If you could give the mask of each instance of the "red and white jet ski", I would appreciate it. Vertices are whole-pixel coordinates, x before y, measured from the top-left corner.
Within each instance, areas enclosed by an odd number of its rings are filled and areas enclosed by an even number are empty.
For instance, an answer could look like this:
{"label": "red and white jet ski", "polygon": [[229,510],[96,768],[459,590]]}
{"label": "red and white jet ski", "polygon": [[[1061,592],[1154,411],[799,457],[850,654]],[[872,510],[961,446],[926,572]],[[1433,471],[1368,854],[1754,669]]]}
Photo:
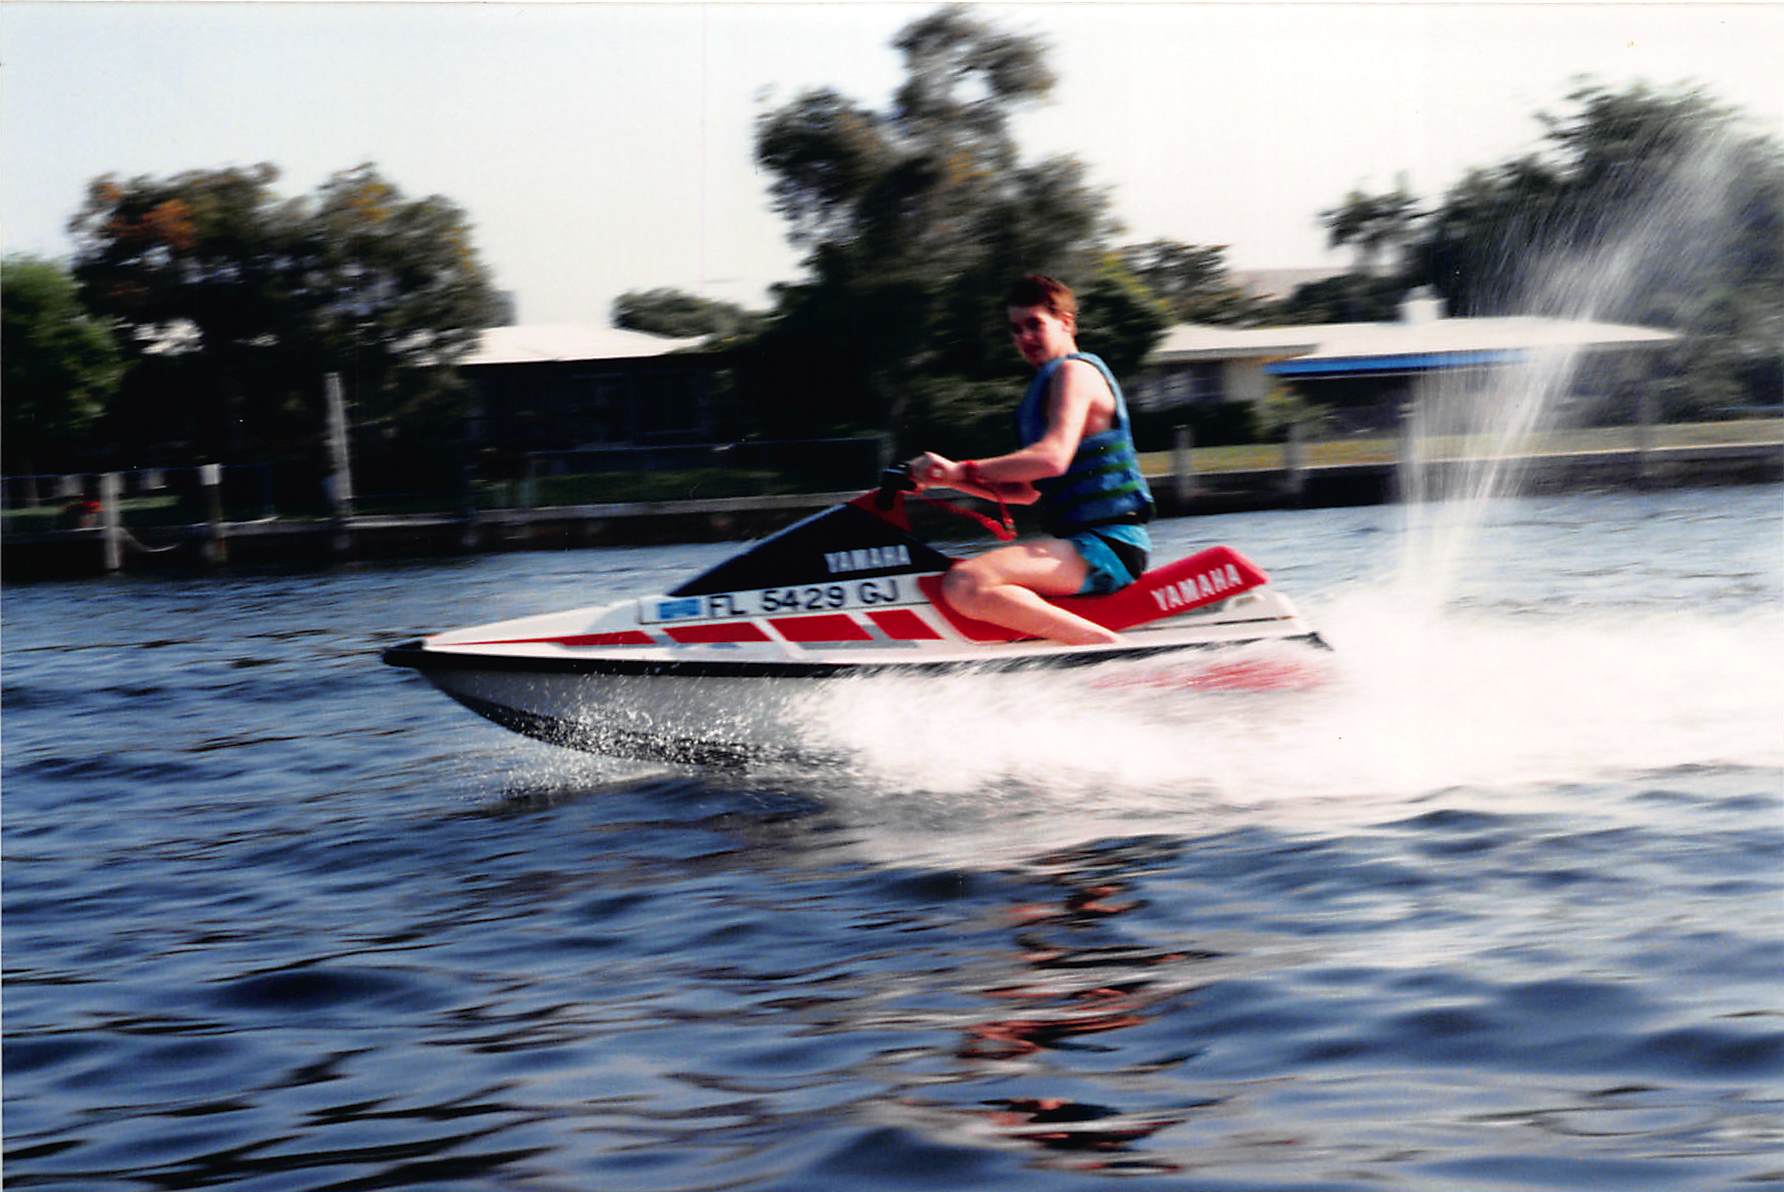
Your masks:
{"label": "red and white jet ski", "polygon": [[785,753],[787,699],[818,681],[858,676],[1091,665],[1197,649],[1271,641],[1322,642],[1260,569],[1232,548],[1217,545],[1148,572],[1132,585],[1112,595],[1060,598],[1055,603],[1124,635],[1115,645],[1069,646],[1028,638],[960,614],[941,595],[941,578],[955,560],[913,537],[903,503],[909,474],[894,467],[879,488],[789,526],[662,595],[451,630],[385,650],[384,662],[417,670],[451,698],[502,726],[555,744],[613,755],[695,761],[748,759]]}

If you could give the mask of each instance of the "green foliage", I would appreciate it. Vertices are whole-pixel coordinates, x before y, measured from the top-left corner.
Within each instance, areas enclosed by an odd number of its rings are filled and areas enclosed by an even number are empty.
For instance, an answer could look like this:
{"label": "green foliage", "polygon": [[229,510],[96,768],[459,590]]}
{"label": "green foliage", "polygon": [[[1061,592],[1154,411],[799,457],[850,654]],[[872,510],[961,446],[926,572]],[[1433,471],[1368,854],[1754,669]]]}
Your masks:
{"label": "green foliage", "polygon": [[188,172],[164,179],[140,177],[123,184],[108,174],[90,183],[84,205],[68,223],[77,246],[73,269],[89,304],[130,331],[132,350],[139,351],[187,326],[198,335],[198,347],[218,352],[238,351],[264,337],[290,336],[302,309],[287,278],[306,257],[298,212],[271,192],[277,169],[265,163],[252,167]]}
{"label": "green foliage", "polygon": [[[807,249],[805,281],[778,291],[777,306],[743,380],[766,428],[799,426],[802,432],[891,427],[910,445],[918,434],[914,396],[926,379],[955,378],[943,388],[1001,379],[1004,409],[1020,367],[1009,346],[1000,299],[1011,280],[1027,272],[1048,272],[1104,305],[1117,352],[1125,354],[1138,326],[1139,297],[1103,275],[1102,246],[1110,233],[1106,197],[1087,183],[1082,166],[1070,158],[1024,163],[1008,124],[1015,110],[1046,97],[1054,83],[1039,40],[999,31],[957,6],[912,21],[893,42],[904,56],[905,79],[886,111],[873,111],[828,88],[805,93],[758,119],[756,154],[793,241]],[[952,426],[977,416],[934,415]],[[953,412],[952,399],[930,404]]]}
{"label": "green foliage", "polygon": [[1377,258],[1385,251],[1396,251],[1410,238],[1419,216],[1416,198],[1408,191],[1406,179],[1401,175],[1393,190],[1374,195],[1354,188],[1339,205],[1320,213],[1321,222],[1327,227],[1329,247],[1356,246],[1358,253],[1357,273],[1367,275],[1374,274]]}
{"label": "green foliage", "polygon": [[1120,256],[1126,268],[1148,288],[1167,313],[1169,322],[1213,324],[1243,324],[1258,321],[1266,307],[1231,281],[1225,262],[1226,246],[1198,246],[1162,239],[1123,248]]}
{"label": "green foliage", "polygon": [[1256,443],[1260,439],[1254,403],[1237,401],[1132,411],[1133,433],[1137,449],[1143,452],[1171,451],[1175,442],[1175,431],[1178,426],[1187,426],[1192,433],[1193,443],[1199,448]]}
{"label": "green foliage", "polygon": [[673,338],[715,337],[722,340],[753,336],[761,331],[765,317],[735,304],[705,298],[672,288],[657,288],[643,291],[627,291],[614,301],[611,320],[618,327]]}
{"label": "green foliage", "polygon": [[475,346],[480,330],[494,324],[501,305],[473,243],[468,215],[456,204],[440,195],[411,200],[367,163],[328,178],[312,203],[300,207],[307,245],[321,271],[306,278],[315,313],[313,326],[329,366],[373,375],[379,385],[393,384],[396,369],[448,364]]}
{"label": "green foliage", "polygon": [[1135,372],[1169,325],[1167,312],[1150,291],[1123,262],[1120,254],[1108,253],[1100,260],[1091,286],[1079,296],[1078,341],[1081,348],[1101,356],[1118,376]]}
{"label": "green foliage", "polygon": [[151,375],[133,389],[133,425],[143,431],[161,425],[195,438],[194,449],[212,457],[249,450],[262,453],[311,437],[320,419],[321,375],[340,372],[356,405],[356,420],[388,435],[400,424],[438,426],[454,407],[456,387],[446,370],[499,315],[499,301],[472,243],[469,223],[462,209],[440,196],[411,200],[369,164],[335,174],[313,196],[290,200],[275,194],[276,167],[262,164],[119,181],[111,175],[95,180],[69,226],[77,244],[73,271],[89,304],[125,329],[132,363]]}
{"label": "green foliage", "polygon": [[1259,438],[1266,441],[1284,441],[1293,425],[1302,425],[1309,436],[1318,435],[1327,429],[1331,421],[1331,412],[1329,407],[1311,401],[1298,391],[1288,386],[1279,384],[1272,387],[1254,411],[1254,427]]}
{"label": "green foliage", "polygon": [[1269,308],[1270,322],[1290,324],[1310,324],[1388,321],[1398,317],[1398,307],[1406,289],[1404,278],[1350,273],[1298,286],[1291,295]]}
{"label": "green foliage", "polygon": [[906,439],[954,458],[975,458],[1008,452],[1014,438],[1014,388],[1009,382],[973,381],[958,377],[920,377],[911,382],[906,419],[902,428]]}
{"label": "green foliage", "polygon": [[121,373],[121,355],[110,330],[81,304],[74,281],[61,266],[35,257],[8,255],[0,265],[0,390],[4,395],[4,448],[7,467],[25,471],[60,464],[104,413],[116,391]]}

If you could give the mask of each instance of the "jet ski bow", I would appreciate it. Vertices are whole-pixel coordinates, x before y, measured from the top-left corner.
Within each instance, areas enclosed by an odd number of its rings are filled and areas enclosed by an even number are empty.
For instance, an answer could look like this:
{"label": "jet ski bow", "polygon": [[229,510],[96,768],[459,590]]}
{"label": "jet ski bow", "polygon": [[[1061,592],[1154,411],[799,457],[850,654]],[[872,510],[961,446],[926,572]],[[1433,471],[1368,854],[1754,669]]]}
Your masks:
{"label": "jet ski bow", "polygon": [[1081,666],[1267,641],[1322,642],[1256,565],[1228,546],[1214,546],[1149,571],[1128,587],[1111,595],[1059,598],[1053,602],[1124,635],[1118,644],[1070,646],[1028,638],[959,613],[943,597],[941,579],[956,560],[913,536],[905,507],[909,473],[893,467],[878,488],[791,525],[663,594],[452,630],[388,648],[383,661],[418,671],[449,697],[506,728],[563,746],[623,756],[705,761],[775,754],[787,735],[780,715],[793,693],[812,690],[812,682],[878,674],[943,675],[951,672]]}

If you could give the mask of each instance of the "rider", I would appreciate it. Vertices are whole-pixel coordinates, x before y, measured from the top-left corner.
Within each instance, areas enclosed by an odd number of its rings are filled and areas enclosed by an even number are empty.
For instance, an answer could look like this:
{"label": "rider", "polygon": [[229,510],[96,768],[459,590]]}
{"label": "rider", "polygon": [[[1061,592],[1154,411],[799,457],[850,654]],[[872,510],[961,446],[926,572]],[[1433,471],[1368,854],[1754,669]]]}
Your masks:
{"label": "rider", "polygon": [[919,487],[942,486],[1011,504],[1039,503],[1049,537],[999,548],[957,564],[946,573],[942,590],[950,604],[964,614],[1026,634],[1070,644],[1103,644],[1120,640],[1116,633],[1046,601],[1042,597],[1113,592],[1132,583],[1145,569],[1151,542],[1144,525],[1153,514],[1153,502],[1139,467],[1120,386],[1103,360],[1076,349],[1076,298],[1065,284],[1044,275],[1027,275],[1014,284],[1005,298],[1014,346],[1036,372],[1016,412],[1021,449],[983,460],[953,461],[929,451],[911,461],[911,475]]}

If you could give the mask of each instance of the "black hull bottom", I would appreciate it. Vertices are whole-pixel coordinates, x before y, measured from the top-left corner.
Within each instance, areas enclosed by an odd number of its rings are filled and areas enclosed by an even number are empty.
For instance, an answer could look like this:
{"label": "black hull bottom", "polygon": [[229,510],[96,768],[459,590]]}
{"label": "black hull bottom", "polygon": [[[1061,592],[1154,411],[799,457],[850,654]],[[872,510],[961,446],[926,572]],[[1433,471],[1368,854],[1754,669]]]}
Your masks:
{"label": "black hull bottom", "polygon": [[[812,753],[787,742],[735,740],[713,735],[680,733],[665,725],[642,730],[624,726],[599,715],[560,715],[517,707],[462,690],[462,685],[441,683],[441,689],[455,701],[493,723],[514,732],[559,747],[625,759],[732,768],[769,763],[816,765],[833,764],[842,759],[832,754]],[[502,665],[524,660],[499,658],[495,667],[479,666],[488,656],[439,655],[408,645],[391,663],[421,670],[438,669],[448,672],[514,673],[523,667]],[[1082,655],[1059,654],[1026,659],[947,664],[947,671],[998,672],[1036,668],[1076,667],[1111,658]],[[1121,652],[1120,659],[1125,661],[1253,643],[1190,643]],[[1316,632],[1280,639],[1319,649],[1331,649]],[[665,668],[652,677],[661,681],[698,680],[705,676]],[[896,672],[895,668],[863,667],[852,672],[858,676]],[[560,666],[524,668],[535,673],[563,674]],[[845,673],[839,668],[821,672],[826,679]],[[711,730],[711,723],[697,725],[697,730]]]}
{"label": "black hull bottom", "polygon": [[456,702],[505,729],[559,747],[623,759],[724,768],[740,768],[753,764],[795,761],[816,765],[826,759],[801,755],[794,751],[688,737],[662,731],[648,733],[538,714],[456,693],[448,693]]}

